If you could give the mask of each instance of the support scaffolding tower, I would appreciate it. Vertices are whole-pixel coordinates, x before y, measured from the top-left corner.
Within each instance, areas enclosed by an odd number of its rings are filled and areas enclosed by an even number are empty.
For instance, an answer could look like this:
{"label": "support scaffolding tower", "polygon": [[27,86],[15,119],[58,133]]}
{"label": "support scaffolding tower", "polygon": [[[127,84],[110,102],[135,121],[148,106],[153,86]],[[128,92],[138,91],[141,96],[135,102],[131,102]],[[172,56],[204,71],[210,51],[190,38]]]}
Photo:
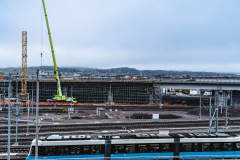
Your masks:
{"label": "support scaffolding tower", "polygon": [[[131,82],[133,83],[125,82],[66,82],[62,81],[61,84],[64,89],[65,87],[66,94],[75,97],[78,102],[87,103],[109,103],[109,98],[111,98],[111,102],[117,103],[134,104],[149,104],[149,97],[148,88],[152,88],[152,83],[137,83]],[[42,81],[42,83],[40,79],[40,86],[39,90],[40,94],[40,101],[42,102],[46,102],[46,101],[56,90],[56,86],[54,81],[50,82]],[[109,96],[109,91],[111,90],[111,96]],[[31,88],[31,85],[27,86]],[[72,93],[71,90],[71,85],[72,87]],[[110,88],[111,85],[111,89]]]}
{"label": "support scaffolding tower", "polygon": [[[109,99],[110,87],[111,85],[111,102],[114,102],[114,104],[139,104],[139,105],[143,104],[145,105],[150,103],[151,92],[149,92],[149,88],[153,88],[153,83],[150,82],[148,83],[130,82],[132,81],[124,82],[92,82],[90,81],[86,82],[80,81],[65,81],[63,80],[61,84],[65,91],[67,95],[72,95],[72,97],[76,97],[76,100],[83,103],[107,103]],[[46,81],[40,79],[39,88],[39,102],[47,102],[47,99],[51,98],[56,91],[56,84],[55,80]],[[27,85],[28,90],[33,90],[33,95],[36,95],[36,79],[32,79]],[[12,81],[13,90],[16,90],[16,81]],[[4,82],[0,82],[0,86],[4,86]],[[71,90],[72,87],[72,92]]]}

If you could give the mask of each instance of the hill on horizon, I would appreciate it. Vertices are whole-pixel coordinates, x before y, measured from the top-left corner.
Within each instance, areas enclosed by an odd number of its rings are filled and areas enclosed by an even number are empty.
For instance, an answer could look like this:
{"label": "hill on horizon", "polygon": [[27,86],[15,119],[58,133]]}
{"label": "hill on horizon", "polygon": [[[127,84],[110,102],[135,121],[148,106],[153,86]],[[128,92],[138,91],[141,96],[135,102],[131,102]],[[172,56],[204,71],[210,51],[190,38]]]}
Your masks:
{"label": "hill on horizon", "polygon": [[[139,75],[153,77],[157,75],[162,75],[166,76],[175,75],[185,75],[189,74],[191,76],[217,76],[219,73],[219,76],[227,76],[225,75],[232,76],[236,76],[236,73],[225,73],[213,72],[187,71],[167,70],[139,70],[134,68],[122,67],[116,68],[102,69],[96,68],[78,67],[58,67],[58,70],[61,72],[81,72],[84,74],[104,73],[115,73],[119,75],[128,75],[132,76],[135,75]],[[0,68],[0,71],[17,73],[21,74],[22,70],[22,68],[20,67],[9,67],[5,68]],[[32,67],[28,67],[28,74],[35,74],[38,68],[40,71],[41,67],[41,66],[34,66]],[[42,66],[42,68],[45,71],[54,71],[54,66]]]}

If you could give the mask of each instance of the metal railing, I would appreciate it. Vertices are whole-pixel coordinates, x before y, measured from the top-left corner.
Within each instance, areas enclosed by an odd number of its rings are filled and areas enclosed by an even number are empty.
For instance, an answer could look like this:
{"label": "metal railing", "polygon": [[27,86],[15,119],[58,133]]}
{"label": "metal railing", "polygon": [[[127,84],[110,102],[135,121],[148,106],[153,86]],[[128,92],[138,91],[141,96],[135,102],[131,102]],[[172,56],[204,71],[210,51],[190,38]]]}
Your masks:
{"label": "metal railing", "polygon": [[192,84],[197,83],[214,83],[218,84],[216,83],[222,84],[220,83],[229,84],[240,84],[240,78],[237,77],[233,78],[218,78],[218,79],[210,77],[204,77],[206,78],[192,79],[179,79],[165,78],[157,79],[153,79],[154,82],[167,83],[194,83]]}

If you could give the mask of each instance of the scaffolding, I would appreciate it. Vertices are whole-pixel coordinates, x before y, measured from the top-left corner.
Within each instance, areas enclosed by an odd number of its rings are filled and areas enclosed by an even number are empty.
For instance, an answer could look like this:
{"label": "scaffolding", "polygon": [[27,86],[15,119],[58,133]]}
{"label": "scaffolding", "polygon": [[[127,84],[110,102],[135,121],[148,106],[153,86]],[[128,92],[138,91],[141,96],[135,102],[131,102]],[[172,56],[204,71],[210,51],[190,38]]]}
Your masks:
{"label": "scaffolding", "polygon": [[[66,82],[62,82],[62,85],[67,95],[71,95],[76,98],[77,101],[81,103],[107,103],[110,99],[111,103],[114,103],[138,104],[149,104],[149,93],[147,92],[147,88],[153,85],[151,84],[153,83],[130,83],[100,82],[72,82],[74,83]],[[49,82],[49,83],[44,82],[40,83],[40,101],[46,101],[54,93],[56,88],[54,84],[54,83]],[[70,89],[73,88],[72,90]]]}
{"label": "scaffolding", "polygon": [[[153,83],[126,82],[87,82],[77,81],[73,82],[69,81],[70,82],[62,82],[61,84],[63,88],[63,92],[70,96],[75,97],[79,103],[109,103],[109,99],[112,103],[119,104],[149,104],[150,94],[147,89],[153,87]],[[47,102],[47,98],[49,100],[56,91],[55,81],[40,81],[39,86],[39,98],[40,102]],[[33,99],[35,99],[36,91],[36,79],[28,81],[27,86],[29,92],[33,92]],[[16,93],[16,80],[12,80],[12,87],[13,93]],[[0,82],[0,87],[4,88],[4,84]],[[31,94],[29,99],[32,99]],[[20,86],[18,90],[21,90]],[[7,84],[5,87],[7,88]]]}
{"label": "scaffolding", "polygon": [[[197,96],[192,97],[176,96],[171,96],[164,93],[161,87],[154,84],[154,82],[128,81],[119,82],[115,81],[100,81],[96,82],[92,81],[83,81],[79,80],[75,81],[67,80],[62,80],[63,93],[68,96],[75,97],[79,103],[105,103],[107,106],[109,103],[130,104],[135,104],[144,105],[148,104],[159,105],[161,100],[162,105],[166,101],[169,105],[176,104],[183,104],[187,103],[188,106],[195,106],[199,105],[199,97]],[[54,79],[50,80],[40,79],[39,90],[40,96],[39,98],[40,102],[47,102],[47,98],[48,99],[52,98],[52,96],[56,91],[56,84]],[[27,87],[29,92],[33,92],[33,99],[35,99],[36,91],[36,79],[28,79]],[[6,97],[8,94],[7,88],[8,86],[6,82],[4,87],[4,81],[0,82],[0,94],[4,95],[4,88]],[[15,97],[16,89],[16,80],[13,80],[12,84],[12,88],[13,97]],[[203,105],[208,106],[209,102],[209,98],[206,96],[201,99]],[[21,86],[20,86],[18,92],[21,91]],[[32,97],[30,94],[30,100]],[[233,99],[233,103],[235,102]],[[214,99],[211,100],[214,101]]]}

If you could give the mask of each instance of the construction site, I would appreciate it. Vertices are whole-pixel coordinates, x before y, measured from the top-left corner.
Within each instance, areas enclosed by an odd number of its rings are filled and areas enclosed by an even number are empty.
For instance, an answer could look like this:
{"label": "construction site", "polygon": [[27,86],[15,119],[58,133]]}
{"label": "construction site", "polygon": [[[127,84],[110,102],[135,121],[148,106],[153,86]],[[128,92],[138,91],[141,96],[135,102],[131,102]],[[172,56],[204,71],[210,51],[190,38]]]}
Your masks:
{"label": "construction site", "polygon": [[[126,79],[117,79],[110,76],[100,77],[80,77],[82,76],[63,77],[58,69],[50,29],[47,13],[45,6],[44,0],[42,0],[43,9],[45,18],[50,46],[48,54],[52,54],[53,64],[54,68],[52,76],[43,76],[44,71],[42,68],[42,52],[41,55],[41,66],[34,73],[28,74],[28,68],[27,31],[22,31],[22,65],[21,72],[15,70],[4,75],[0,75],[0,120],[1,124],[0,143],[0,159],[14,159],[19,160],[28,159],[50,159],[74,159],[73,155],[78,158],[87,159],[93,155],[95,155],[91,158],[99,158],[95,149],[103,147],[101,153],[106,152],[101,158],[110,160],[110,154],[114,148],[125,147],[129,145],[136,146],[136,155],[143,159],[146,159],[142,153],[141,146],[147,148],[150,156],[153,156],[149,146],[159,146],[163,144],[169,147],[175,145],[174,154],[170,156],[163,154],[168,159],[179,158],[179,145],[191,144],[189,152],[196,153],[197,150],[193,150],[194,145],[198,146],[198,150],[202,153],[205,151],[214,151],[214,145],[217,144],[222,148],[216,151],[217,154],[224,150],[224,146],[232,146],[231,151],[237,150],[238,143],[235,140],[230,142],[223,140],[218,143],[215,139],[224,134],[223,138],[240,134],[239,126],[240,122],[239,116],[240,94],[239,89],[240,77],[211,77],[194,78],[190,77],[177,79],[173,78],[164,78],[159,75],[159,79],[144,79],[142,75]],[[141,137],[128,144],[132,140],[126,138],[120,146],[118,139],[112,141],[112,145],[109,140],[121,136],[125,137],[132,136],[133,133]],[[114,153],[111,158],[115,158],[115,154],[124,153],[120,156],[130,159],[134,156],[126,155],[131,147],[123,152],[119,149],[119,152]],[[205,136],[204,143],[201,142],[193,143],[194,137],[201,134]],[[48,143],[47,137],[54,134],[55,139],[51,139],[44,149],[42,143]],[[150,143],[146,137],[151,137],[160,141],[157,145],[154,141]],[[190,134],[193,138],[188,142],[182,143]],[[169,135],[174,138],[170,142],[164,141],[163,137],[168,139]],[[166,148],[162,147],[162,151],[157,151],[159,158]],[[208,144],[210,148],[210,142],[212,149],[206,150],[202,150]],[[55,148],[58,152],[52,151],[48,153],[48,148]],[[66,153],[62,154],[61,147],[66,149]],[[84,144],[78,140],[90,140]],[[62,146],[59,142],[63,144],[68,141],[70,143]],[[230,152],[224,156],[233,155]],[[206,139],[214,140],[212,142],[206,140]],[[92,142],[97,139],[98,143]],[[73,141],[69,141],[71,136]],[[56,137],[62,137],[57,140]],[[181,158],[184,160],[184,154]],[[240,141],[236,135],[236,139]],[[59,156],[58,158],[52,156]]]}
{"label": "construction site", "polygon": [[[155,87],[155,82],[145,81],[126,81],[122,82],[114,81],[109,82],[107,81],[98,82],[88,81],[82,81],[62,80],[61,83],[63,95],[76,98],[77,103],[73,103],[73,105],[82,104],[90,104],[113,105],[153,105],[160,106],[160,98],[161,100],[161,104],[167,106],[199,106],[199,96],[177,96],[165,94],[164,93],[160,94],[159,88]],[[18,100],[21,101],[26,102],[29,94],[29,101],[36,102],[37,83],[37,79],[32,79],[28,80],[26,87],[26,94],[22,93],[21,85],[21,80],[13,79],[11,83],[10,97],[12,102],[16,102],[16,94],[20,93],[18,96]],[[55,80],[39,79],[39,102],[50,105],[56,104],[60,105],[62,104],[67,105],[65,104],[71,105],[67,102],[49,102],[48,100],[52,98],[52,96],[56,94],[56,90],[57,88]],[[0,80],[1,105],[8,103],[8,90],[9,80]],[[201,100],[203,104],[208,105],[209,103],[209,96],[203,96]],[[214,102],[214,95],[211,100]]]}
{"label": "construction site", "polygon": [[[58,71],[55,55],[47,14],[44,1],[42,1],[48,33],[52,56],[54,67],[54,75],[52,78],[40,77],[39,76],[39,71],[34,75],[38,75],[38,76],[29,75],[27,71],[27,59],[28,55],[27,48],[27,31],[22,31],[22,68],[21,73],[13,72],[3,78],[0,79],[0,104],[5,104],[11,101],[18,102],[24,102],[28,101],[37,102],[37,96],[39,97],[38,101],[49,105],[57,103],[57,104],[74,103],[84,104],[88,103],[92,104],[119,105],[158,105],[161,107],[162,105],[169,106],[173,105],[176,106],[198,106],[200,102],[208,106],[211,96],[213,102],[217,95],[212,95],[201,97],[201,93],[196,96],[171,96],[170,90],[174,91],[174,87],[169,88],[161,86],[161,81],[149,80],[132,78],[132,80],[117,80],[105,78],[99,79],[84,79],[80,78],[76,79],[71,78],[62,78],[59,69]],[[43,72],[42,67],[42,52],[41,54],[41,67],[40,72]],[[216,86],[216,82],[210,85]],[[195,88],[199,88],[197,83]]]}
{"label": "construction site", "polygon": [[[77,102],[82,103],[107,103],[112,102],[110,103],[141,104],[149,104],[149,95],[148,90],[153,87],[153,84],[149,82],[144,83],[138,82],[80,82],[82,81],[76,82],[62,81],[61,85],[63,89],[63,95],[76,98]],[[52,96],[56,94],[56,83],[53,79],[52,81],[48,80],[40,80],[39,85],[39,102],[47,102],[47,100],[52,98]],[[36,79],[34,80],[28,81],[27,85],[27,89],[31,99],[33,91],[33,99],[36,100]],[[11,93],[13,93],[13,97],[16,98],[16,93],[17,85],[16,80],[13,80],[11,84]],[[5,94],[8,95],[8,81],[2,82],[1,80],[0,84],[0,88],[2,88],[2,92],[5,89]],[[20,92],[21,90],[20,85],[18,88]],[[5,87],[4,86],[5,82]]]}

